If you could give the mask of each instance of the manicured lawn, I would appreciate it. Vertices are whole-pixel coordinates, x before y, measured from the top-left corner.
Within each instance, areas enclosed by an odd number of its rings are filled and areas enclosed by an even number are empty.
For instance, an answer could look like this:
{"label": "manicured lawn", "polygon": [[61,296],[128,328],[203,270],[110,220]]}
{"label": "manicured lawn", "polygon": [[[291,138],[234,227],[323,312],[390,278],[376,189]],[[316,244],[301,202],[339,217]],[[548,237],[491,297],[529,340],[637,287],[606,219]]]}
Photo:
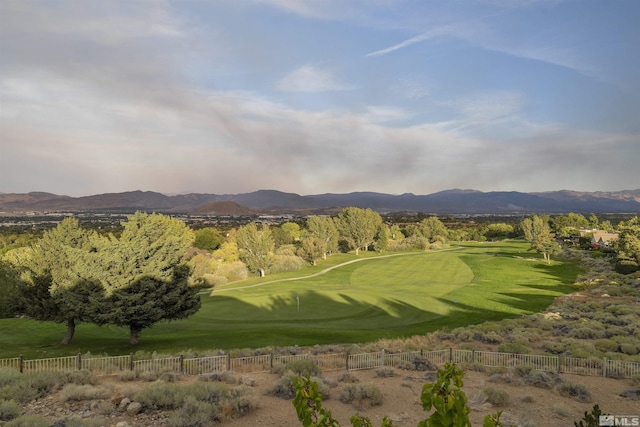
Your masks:
{"label": "manicured lawn", "polygon": [[139,345],[134,348],[128,345],[128,332],[125,328],[78,325],[72,346],[62,346],[58,344],[64,334],[65,326],[22,319],[0,319],[0,357],[13,357],[22,354],[29,358],[85,353],[127,354],[139,350],[176,353],[189,349],[195,350],[361,342],[426,333],[446,326],[450,328],[544,310],[555,297],[573,291],[571,286],[580,269],[569,263],[555,261],[549,266],[532,258],[536,255],[526,251],[528,245],[517,242],[501,242],[489,244],[477,244],[446,251],[405,254],[389,257],[358,257],[361,261],[341,266],[320,275],[296,280],[291,278],[313,275],[328,267],[356,259],[354,255],[338,254],[316,267],[296,272],[237,283],[222,288],[211,296],[202,296],[202,307],[197,314],[185,320],[159,324],[143,331]]}

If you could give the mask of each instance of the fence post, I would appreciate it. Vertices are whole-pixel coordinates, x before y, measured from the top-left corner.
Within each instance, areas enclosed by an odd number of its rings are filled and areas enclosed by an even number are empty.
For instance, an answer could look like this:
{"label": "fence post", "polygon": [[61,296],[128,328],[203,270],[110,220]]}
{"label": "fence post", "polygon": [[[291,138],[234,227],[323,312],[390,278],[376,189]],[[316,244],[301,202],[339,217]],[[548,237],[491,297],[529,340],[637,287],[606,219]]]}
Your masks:
{"label": "fence post", "polygon": [[78,353],[77,355],[77,359],[76,370],[81,370],[82,368],[82,362],[81,353]]}
{"label": "fence post", "polygon": [[602,375],[603,377],[607,377],[607,359],[605,356],[603,359],[602,371]]}
{"label": "fence post", "polygon": [[231,353],[227,353],[226,365],[226,369],[227,371],[231,371],[231,364],[230,359],[231,361],[230,354]]}
{"label": "fence post", "polygon": [[449,362],[453,362],[453,358],[452,353],[453,355],[452,351],[452,347],[450,347],[449,352]]}
{"label": "fence post", "polygon": [[422,347],[420,350],[420,356],[423,357],[424,355]]}
{"label": "fence post", "polygon": [[346,360],[346,370],[349,371],[349,352],[347,352],[349,351],[345,352]]}
{"label": "fence post", "polygon": [[131,352],[129,356],[129,370],[133,371],[134,370],[133,357],[133,353]]}
{"label": "fence post", "polygon": [[473,349],[472,352],[472,363],[475,363],[476,362],[475,355],[475,349]]}
{"label": "fence post", "polygon": [[24,372],[24,358],[22,354],[19,357],[19,372],[22,373]]}
{"label": "fence post", "polygon": [[269,356],[270,368],[272,371],[273,367],[273,353],[270,353]]}
{"label": "fence post", "polygon": [[383,368],[385,365],[385,351],[383,348],[381,351],[381,362]]}
{"label": "fence post", "polygon": [[184,374],[184,356],[182,355],[180,355],[179,364],[180,362],[180,373],[183,374]]}
{"label": "fence post", "polygon": [[562,372],[561,365],[562,367],[562,356],[559,354],[558,353],[557,360],[557,372],[560,373]]}

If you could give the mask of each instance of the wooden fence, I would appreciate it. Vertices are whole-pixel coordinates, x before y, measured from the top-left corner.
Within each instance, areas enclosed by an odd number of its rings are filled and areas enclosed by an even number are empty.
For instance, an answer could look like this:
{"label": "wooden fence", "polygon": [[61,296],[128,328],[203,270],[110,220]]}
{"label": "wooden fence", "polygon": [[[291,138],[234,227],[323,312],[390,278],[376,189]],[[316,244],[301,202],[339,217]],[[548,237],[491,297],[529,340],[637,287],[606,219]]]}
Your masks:
{"label": "wooden fence", "polygon": [[628,361],[601,359],[588,359],[559,356],[507,353],[452,349],[391,353],[384,351],[354,354],[343,353],[321,354],[276,355],[271,354],[232,358],[228,355],[188,358],[182,356],[139,360],[134,360],[133,354],[124,356],[104,357],[82,357],[82,355],[34,360],[26,360],[22,357],[6,359],[0,359],[0,368],[15,369],[22,372],[89,370],[99,375],[110,375],[125,371],[146,372],[172,372],[194,375],[228,371],[245,373],[256,372],[268,372],[274,368],[302,359],[313,360],[323,371],[338,370],[360,370],[386,367],[414,369],[429,362],[434,365],[441,366],[448,361],[464,365],[470,364],[488,367],[504,367],[529,366],[537,370],[592,376],[599,376],[617,378],[629,378],[635,375],[640,375],[640,363]]}

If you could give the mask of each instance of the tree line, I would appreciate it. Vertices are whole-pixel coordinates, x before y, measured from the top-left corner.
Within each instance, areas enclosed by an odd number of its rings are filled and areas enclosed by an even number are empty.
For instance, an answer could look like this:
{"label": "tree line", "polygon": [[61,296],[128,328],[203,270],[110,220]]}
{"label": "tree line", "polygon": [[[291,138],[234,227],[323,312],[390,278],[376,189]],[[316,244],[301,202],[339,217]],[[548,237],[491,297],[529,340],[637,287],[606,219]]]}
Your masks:
{"label": "tree line", "polygon": [[[370,209],[347,207],[336,216],[310,216],[303,222],[287,222],[275,227],[253,223],[227,230],[204,228],[194,231],[179,220],[164,215],[140,213],[130,215],[117,232],[101,234],[96,230],[82,228],[76,218],[67,218],[37,238],[11,237],[7,241],[0,265],[0,317],[22,315],[38,320],[64,323],[68,328],[62,343],[71,343],[77,322],[128,327],[130,334],[130,344],[137,344],[142,330],[160,321],[187,318],[200,308],[199,290],[254,276],[264,276],[269,273],[299,269],[339,252],[383,251],[426,250],[443,247],[450,240],[486,240],[523,237],[549,262],[559,248],[559,237],[582,226],[611,227],[598,222],[595,216],[588,218],[575,214],[552,217],[535,215],[509,223],[470,224],[452,222],[447,225],[434,215],[393,223]],[[640,220],[636,217],[618,224],[620,238],[615,247],[618,258],[637,266],[640,261]]]}

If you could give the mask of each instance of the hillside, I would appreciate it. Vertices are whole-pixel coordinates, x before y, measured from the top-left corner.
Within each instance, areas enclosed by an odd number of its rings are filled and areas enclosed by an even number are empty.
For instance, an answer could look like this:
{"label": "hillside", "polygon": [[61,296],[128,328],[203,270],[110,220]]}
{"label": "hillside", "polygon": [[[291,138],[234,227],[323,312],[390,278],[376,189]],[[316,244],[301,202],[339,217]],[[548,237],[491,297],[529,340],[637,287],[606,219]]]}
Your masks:
{"label": "hillside", "polygon": [[[102,194],[80,197],[73,197],[37,192],[22,194],[0,194],[0,211],[13,212],[111,211],[132,212],[136,210],[179,213],[192,213],[216,215],[241,215],[263,213],[328,213],[338,211],[341,207],[353,206],[372,209],[382,213],[397,212],[419,212],[441,214],[514,214],[545,213],[556,214],[572,212],[587,213],[640,213],[640,189],[611,192],[580,192],[568,190],[536,193],[508,192],[488,192],[454,189],[426,195],[405,194],[395,195],[372,192],[357,192],[345,194],[335,194],[301,195],[273,190],[264,190],[240,194],[192,194],[169,196],[157,192],[141,191]],[[236,204],[232,210],[229,205],[215,205],[221,202],[232,202]]]}

